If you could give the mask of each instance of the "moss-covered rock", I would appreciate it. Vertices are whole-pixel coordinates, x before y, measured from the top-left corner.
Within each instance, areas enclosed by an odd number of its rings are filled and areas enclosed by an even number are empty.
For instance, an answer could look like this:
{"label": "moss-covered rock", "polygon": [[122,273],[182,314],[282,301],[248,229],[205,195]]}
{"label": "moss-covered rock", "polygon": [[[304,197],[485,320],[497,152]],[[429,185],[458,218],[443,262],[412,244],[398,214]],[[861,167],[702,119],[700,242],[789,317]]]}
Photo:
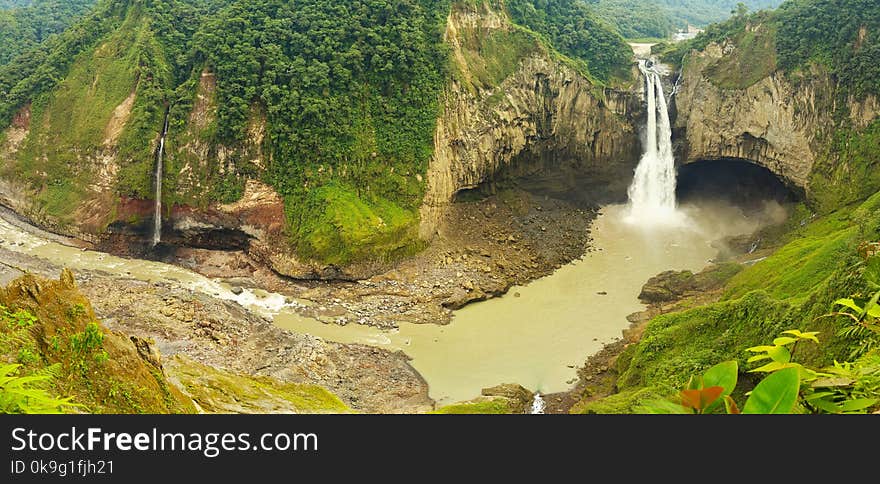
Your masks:
{"label": "moss-covered rock", "polygon": [[257,377],[238,374],[221,370],[198,363],[182,355],[178,355],[168,361],[166,366],[170,379],[180,386],[187,395],[191,397],[201,410],[206,413],[257,413],[261,414],[278,413],[348,413],[353,412],[338,397],[320,386],[309,384],[285,383],[269,377]]}
{"label": "moss-covered rock", "polygon": [[510,408],[508,399],[501,397],[477,397],[479,398],[466,402],[453,404],[441,407],[436,410],[428,413],[435,414],[509,414],[513,413]]}
{"label": "moss-covered rock", "polygon": [[437,414],[524,414],[529,413],[535,394],[518,384],[502,384],[492,387],[483,389],[480,397],[467,401],[441,407],[430,413]]}
{"label": "moss-covered rock", "polygon": [[80,406],[67,409],[92,413],[196,413],[193,402],[167,381],[159,358],[145,359],[134,342],[127,335],[109,331],[97,320],[89,302],[78,290],[72,272],[64,269],[59,280],[47,280],[28,274],[12,282],[0,292],[0,361],[22,364],[21,374],[40,373],[51,367],[52,379],[47,382],[51,394],[61,397],[69,397]]}

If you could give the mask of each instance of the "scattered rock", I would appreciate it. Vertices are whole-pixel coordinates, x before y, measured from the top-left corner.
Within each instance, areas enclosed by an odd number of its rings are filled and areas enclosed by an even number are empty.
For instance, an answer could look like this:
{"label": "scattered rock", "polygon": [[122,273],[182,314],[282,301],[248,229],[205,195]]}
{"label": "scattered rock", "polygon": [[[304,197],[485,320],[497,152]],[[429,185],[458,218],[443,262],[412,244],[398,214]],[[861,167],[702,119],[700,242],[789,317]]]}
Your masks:
{"label": "scattered rock", "polygon": [[490,388],[486,388],[481,391],[481,395],[488,397],[501,397],[507,399],[508,407],[512,413],[527,413],[531,406],[535,394],[518,384],[502,384]]}

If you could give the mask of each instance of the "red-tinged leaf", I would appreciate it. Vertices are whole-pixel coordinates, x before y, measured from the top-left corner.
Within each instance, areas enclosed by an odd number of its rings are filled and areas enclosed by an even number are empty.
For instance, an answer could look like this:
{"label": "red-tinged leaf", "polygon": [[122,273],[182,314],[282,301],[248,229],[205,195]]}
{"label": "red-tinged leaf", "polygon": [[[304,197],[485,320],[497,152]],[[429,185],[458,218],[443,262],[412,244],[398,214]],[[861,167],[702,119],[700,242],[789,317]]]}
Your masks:
{"label": "red-tinged leaf", "polygon": [[720,398],[724,392],[724,388],[720,386],[713,386],[701,390],[687,389],[680,392],[683,406],[699,411],[704,410]]}
{"label": "red-tinged leaf", "polygon": [[714,386],[703,389],[700,393],[701,401],[701,405],[700,409],[706,409],[720,398],[724,392],[724,388],[720,386]]}
{"label": "red-tinged leaf", "polygon": [[729,395],[724,397],[724,401],[726,409],[728,414],[739,414],[741,413],[736,403]]}
{"label": "red-tinged leaf", "polygon": [[688,408],[699,410],[701,401],[701,394],[700,390],[687,389],[681,391],[680,394],[682,401],[682,405]]}

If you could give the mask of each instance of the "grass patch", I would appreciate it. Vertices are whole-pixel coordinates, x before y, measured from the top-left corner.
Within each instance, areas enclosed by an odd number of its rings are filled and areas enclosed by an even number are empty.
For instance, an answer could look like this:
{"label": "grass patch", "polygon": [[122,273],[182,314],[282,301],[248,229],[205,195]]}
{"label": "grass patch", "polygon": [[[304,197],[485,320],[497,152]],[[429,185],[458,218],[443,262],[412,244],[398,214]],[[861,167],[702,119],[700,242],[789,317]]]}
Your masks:
{"label": "grass patch", "polygon": [[468,30],[461,33],[461,39],[462,52],[466,61],[471,77],[464,80],[471,85],[480,89],[489,89],[500,86],[502,82],[515,72],[521,61],[530,55],[542,49],[536,37],[525,30],[514,27],[508,30],[493,30],[487,34],[479,30]]}
{"label": "grass patch", "polygon": [[639,388],[622,391],[601,399],[589,402],[573,407],[570,413],[577,414],[632,414],[639,413],[637,409],[644,401],[652,400],[662,398],[670,392],[653,388]]}
{"label": "grass patch", "polygon": [[295,229],[293,235],[299,254],[308,258],[320,260],[326,263],[341,265],[372,260],[387,261],[411,254],[420,249],[418,234],[418,214],[413,210],[408,210],[382,197],[362,198],[354,188],[338,183],[331,183],[309,192],[301,205],[294,200],[286,200],[286,207],[298,207],[297,213],[287,213]]}
{"label": "grass patch", "polygon": [[736,47],[731,53],[720,58],[707,67],[704,72],[712,83],[724,89],[744,89],[755,84],[776,71],[776,28],[771,24],[760,24],[752,28],[743,29],[731,39]]}

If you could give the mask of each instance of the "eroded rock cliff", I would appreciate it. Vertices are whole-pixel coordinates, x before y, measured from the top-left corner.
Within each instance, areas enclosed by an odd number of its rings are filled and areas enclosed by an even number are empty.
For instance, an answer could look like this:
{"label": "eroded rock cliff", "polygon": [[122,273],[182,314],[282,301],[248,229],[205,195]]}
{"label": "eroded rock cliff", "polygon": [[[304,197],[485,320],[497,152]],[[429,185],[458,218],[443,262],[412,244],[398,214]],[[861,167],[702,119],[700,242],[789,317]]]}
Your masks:
{"label": "eroded rock cliff", "polygon": [[[421,211],[421,237],[430,238],[438,220],[457,192],[472,188],[501,176],[523,176],[538,173],[563,188],[572,189],[578,179],[587,187],[618,195],[624,194],[640,150],[637,132],[632,121],[639,111],[638,97],[629,92],[598,88],[580,73],[512,23],[504,13],[486,8],[458,7],[448,17],[445,39],[452,49],[455,75],[444,93],[443,114],[437,123],[434,156],[427,172],[427,191]],[[518,61],[500,75],[496,74],[505,57],[513,56]],[[519,47],[511,52],[512,44]]]}
{"label": "eroded rock cliff", "polygon": [[[709,159],[736,158],[750,161],[768,169],[792,186],[804,190],[808,200],[818,196],[816,178],[817,165],[840,165],[834,153],[829,152],[830,140],[836,130],[844,127],[858,131],[867,127],[880,112],[875,96],[841,98],[838,94],[838,85],[826,69],[813,63],[808,70],[790,74],[776,68],[772,49],[765,53],[771,60],[762,60],[764,71],[755,75],[745,63],[759,61],[738,51],[743,48],[731,40],[709,44],[705,49],[688,54],[680,74],[679,88],[674,99],[677,116],[674,125],[678,158],[683,163]],[[758,25],[746,27],[756,36],[772,36]]]}

